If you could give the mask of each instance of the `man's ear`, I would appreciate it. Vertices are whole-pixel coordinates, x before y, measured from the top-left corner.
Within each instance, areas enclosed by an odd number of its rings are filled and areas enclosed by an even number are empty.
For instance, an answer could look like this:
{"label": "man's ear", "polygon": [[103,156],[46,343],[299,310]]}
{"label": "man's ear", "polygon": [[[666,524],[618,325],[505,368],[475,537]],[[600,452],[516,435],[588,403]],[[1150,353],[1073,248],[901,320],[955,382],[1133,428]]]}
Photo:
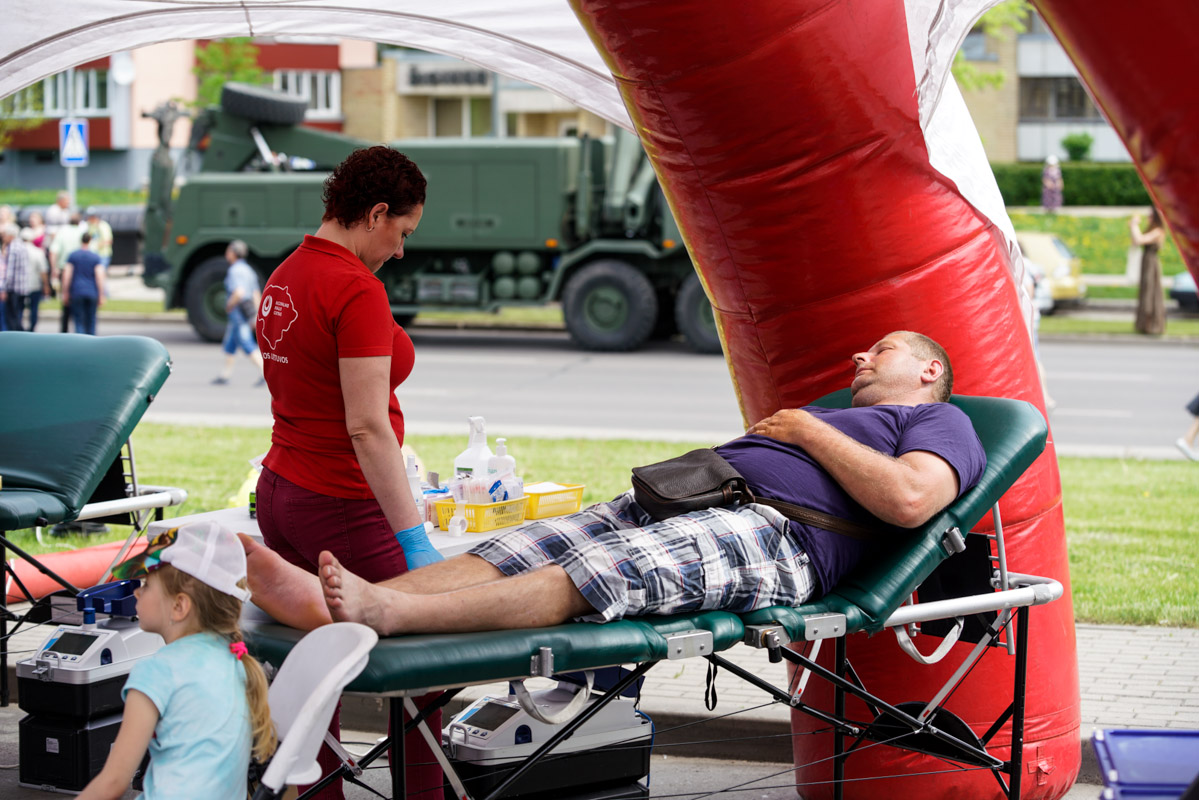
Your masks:
{"label": "man's ear", "polygon": [[935,358],[928,361],[922,371],[921,376],[922,382],[926,385],[930,385],[936,382],[944,373],[944,364],[938,359]]}

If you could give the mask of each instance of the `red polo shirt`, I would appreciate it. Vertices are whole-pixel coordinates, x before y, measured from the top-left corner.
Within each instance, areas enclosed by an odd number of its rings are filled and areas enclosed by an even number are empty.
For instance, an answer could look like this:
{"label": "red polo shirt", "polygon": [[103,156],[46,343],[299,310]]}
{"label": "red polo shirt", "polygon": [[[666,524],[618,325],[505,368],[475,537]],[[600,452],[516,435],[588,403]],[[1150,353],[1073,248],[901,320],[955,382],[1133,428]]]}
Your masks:
{"label": "red polo shirt", "polygon": [[393,319],[384,285],[353,253],[330,241],[307,235],[300,247],[273,272],[265,287],[257,321],[257,337],[264,360],[264,375],[271,393],[273,421],[272,446],[263,463],[279,475],[310,491],[347,499],[366,499],[373,496],[360,468],[347,430],[338,359],[391,355],[389,417],[398,442],[403,443],[404,424],[394,389],[410,374],[414,363],[414,348],[407,334]]}

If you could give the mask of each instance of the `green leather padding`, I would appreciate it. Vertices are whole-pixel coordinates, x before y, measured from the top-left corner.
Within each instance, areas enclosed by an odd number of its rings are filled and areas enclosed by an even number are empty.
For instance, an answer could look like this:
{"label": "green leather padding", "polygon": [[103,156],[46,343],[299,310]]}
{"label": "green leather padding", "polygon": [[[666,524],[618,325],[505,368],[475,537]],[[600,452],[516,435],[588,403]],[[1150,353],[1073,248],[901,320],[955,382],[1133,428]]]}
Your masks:
{"label": "green leather padding", "polygon": [[[769,608],[741,615],[746,624],[777,622],[785,626],[793,640],[804,640],[804,616],[829,612],[845,614],[848,632],[881,630],[886,619],[914,592],[942,561],[950,555],[942,543],[945,532],[956,526],[965,536],[1044,450],[1048,432],[1044,418],[1031,403],[1008,399],[954,395],[950,401],[969,416],[987,455],[987,467],[977,485],[911,535],[890,545],[879,544],[877,552],[854,569],[824,599],[795,608]],[[821,398],[814,404],[829,407],[847,407],[850,399],[848,389]]]}
{"label": "green leather padding", "polygon": [[[744,628],[735,614],[717,611],[665,617],[642,617],[605,624],[575,623],[546,628],[473,633],[399,636],[381,639],[370,655],[366,669],[349,685],[348,690],[369,693],[394,693],[472,685],[530,676],[530,659],[543,647],[552,648],[554,672],[568,672],[621,664],[652,662],[669,657],[666,635],[696,629],[712,632],[713,651],[724,651],[741,640]],[[304,633],[286,626],[248,622],[242,627],[249,649],[254,656],[278,667]]]}
{"label": "green leather padding", "polygon": [[0,332],[0,451],[0,475],[4,481],[0,497],[0,531],[32,527],[40,517],[50,524],[74,518],[87,501],[170,373],[169,355],[163,345],[153,339],[137,336],[100,337],[71,334]]}

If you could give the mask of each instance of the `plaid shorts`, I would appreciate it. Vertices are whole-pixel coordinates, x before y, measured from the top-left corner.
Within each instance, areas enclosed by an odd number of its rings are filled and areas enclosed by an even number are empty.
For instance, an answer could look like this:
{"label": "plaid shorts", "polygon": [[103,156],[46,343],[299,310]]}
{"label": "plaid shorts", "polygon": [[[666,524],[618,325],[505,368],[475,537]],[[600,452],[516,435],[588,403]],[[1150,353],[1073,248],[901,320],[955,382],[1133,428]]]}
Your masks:
{"label": "plaid shorts", "polygon": [[511,577],[551,563],[561,566],[596,612],[581,619],[598,622],[649,614],[670,614],[717,609],[740,612],[778,605],[795,606],[809,598],[816,583],[808,555],[791,541],[788,520],[776,510],[760,505],[702,510],[657,522],[634,502],[631,492],[566,517],[538,521],[483,542],[470,550]]}

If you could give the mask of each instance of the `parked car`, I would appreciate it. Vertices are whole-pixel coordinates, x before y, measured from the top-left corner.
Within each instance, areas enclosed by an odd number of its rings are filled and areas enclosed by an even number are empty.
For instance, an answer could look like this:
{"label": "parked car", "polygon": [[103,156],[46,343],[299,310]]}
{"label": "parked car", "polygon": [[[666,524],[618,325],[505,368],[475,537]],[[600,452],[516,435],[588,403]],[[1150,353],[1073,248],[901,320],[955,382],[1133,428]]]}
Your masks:
{"label": "parked car", "polygon": [[1182,310],[1194,313],[1199,312],[1199,296],[1197,292],[1196,283],[1194,278],[1189,271],[1184,270],[1174,276],[1169,295],[1172,299],[1176,300]]}
{"label": "parked car", "polygon": [[1035,262],[1043,269],[1052,299],[1052,307],[1044,313],[1050,313],[1062,304],[1077,304],[1086,296],[1086,288],[1082,280],[1082,263],[1055,233],[1016,231],[1016,238],[1024,257]]}
{"label": "parked car", "polygon": [[1044,269],[1036,262],[1026,256],[1024,260],[1029,279],[1032,284],[1032,289],[1031,293],[1033,305],[1040,314],[1052,314],[1054,303],[1050,282],[1046,277]]}

